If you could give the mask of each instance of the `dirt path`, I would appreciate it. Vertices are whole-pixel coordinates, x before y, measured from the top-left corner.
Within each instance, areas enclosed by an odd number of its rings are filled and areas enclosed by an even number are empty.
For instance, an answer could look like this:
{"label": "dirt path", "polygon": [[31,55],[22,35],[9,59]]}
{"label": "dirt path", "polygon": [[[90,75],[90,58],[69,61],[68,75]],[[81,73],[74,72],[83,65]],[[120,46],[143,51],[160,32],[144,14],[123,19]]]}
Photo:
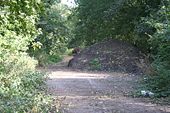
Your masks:
{"label": "dirt path", "polygon": [[95,73],[85,72],[75,71],[71,70],[66,67],[66,61],[63,62],[55,66],[48,68],[47,70],[49,73],[49,79],[47,80],[48,92],[51,93],[54,98],[59,98],[59,99],[61,103],[61,112],[64,113],[170,113],[170,106],[161,106],[147,102],[147,99],[136,98],[132,98],[127,96],[133,89],[136,85],[136,80],[139,78],[136,76],[127,74],[119,73],[112,73],[108,74],[104,73]]}

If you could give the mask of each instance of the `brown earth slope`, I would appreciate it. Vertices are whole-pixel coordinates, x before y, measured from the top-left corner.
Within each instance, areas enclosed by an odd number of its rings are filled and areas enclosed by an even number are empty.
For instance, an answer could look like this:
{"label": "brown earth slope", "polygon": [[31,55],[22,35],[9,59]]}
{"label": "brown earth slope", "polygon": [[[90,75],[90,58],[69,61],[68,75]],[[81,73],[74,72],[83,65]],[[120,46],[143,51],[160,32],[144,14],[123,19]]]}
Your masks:
{"label": "brown earth slope", "polygon": [[137,74],[145,72],[147,66],[145,62],[144,57],[138,49],[132,45],[128,43],[122,41],[114,40],[109,40],[96,44],[95,44],[81,51],[80,54],[76,55],[72,61],[70,67],[74,69],[89,70],[107,71],[114,72],[122,72],[135,73]]}

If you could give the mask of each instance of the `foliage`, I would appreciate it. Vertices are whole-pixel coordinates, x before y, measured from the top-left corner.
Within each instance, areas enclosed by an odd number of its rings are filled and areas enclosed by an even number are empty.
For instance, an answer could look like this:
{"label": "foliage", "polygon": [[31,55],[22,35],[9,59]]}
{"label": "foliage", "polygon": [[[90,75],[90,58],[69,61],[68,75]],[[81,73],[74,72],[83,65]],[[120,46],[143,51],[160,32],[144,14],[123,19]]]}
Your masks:
{"label": "foliage", "polygon": [[[69,30],[67,19],[70,13],[70,10],[66,5],[62,4],[57,0],[54,0],[49,3],[48,1],[45,1],[45,12],[40,15],[40,19],[37,26],[38,28],[42,29],[42,34],[37,37],[35,41],[40,43],[40,48],[30,48],[29,52],[36,58],[38,59],[40,63],[43,62],[48,62],[48,58],[49,59],[54,56],[58,56],[64,53],[67,49],[67,43],[71,35],[70,28]],[[59,61],[61,57],[60,58],[55,60],[55,61]],[[43,59],[39,58],[43,56]],[[34,45],[31,46],[34,47]]]}
{"label": "foliage", "polygon": [[156,96],[169,96],[170,94],[170,88],[169,90],[170,84],[169,85],[170,77],[170,56],[169,58],[170,52],[170,43],[169,36],[170,36],[169,32],[169,28],[170,27],[166,28],[161,32],[154,35],[154,39],[150,41],[154,44],[153,45],[154,51],[153,49],[154,56],[154,60],[152,64],[155,70],[155,74],[154,72],[152,78],[149,78],[149,84],[150,88],[155,91],[158,95]]}
{"label": "foliage", "polygon": [[120,40],[124,40],[129,42],[140,48],[143,52],[149,56],[152,63],[152,66],[154,70],[150,79],[146,82],[149,83],[148,88],[160,96],[166,96],[170,95],[169,92],[169,80],[170,76],[169,72],[170,68],[170,39],[169,40],[170,34],[170,5],[170,1],[168,0],[118,0],[120,1],[114,0],[75,0],[79,6],[75,9],[74,13],[77,18],[76,26],[74,32],[75,36],[72,40],[76,45],[78,41],[79,44],[91,45],[104,39],[110,38],[116,38]]}
{"label": "foliage", "polygon": [[150,38],[148,41],[150,45],[152,57],[153,59],[152,66],[154,67],[155,71],[155,73],[151,74],[154,76],[150,77],[149,76],[148,82],[149,88],[154,91],[157,95],[155,96],[169,96],[170,94],[170,88],[169,90],[170,84],[169,85],[170,77],[170,38],[170,22],[169,24],[170,18],[170,1],[168,0],[167,0],[162,1],[162,2],[160,10],[150,17],[146,19],[146,22],[151,23],[157,31],[154,35],[150,36]]}
{"label": "foliage", "polygon": [[33,54],[35,55],[37,60],[38,60],[38,65],[41,66],[48,66],[49,64],[53,64],[58,62],[62,60],[62,55],[50,55],[44,52],[38,52]]}
{"label": "foliage", "polygon": [[20,2],[16,0],[3,0],[0,5],[1,12],[0,19],[0,43],[1,51],[10,51],[14,52],[19,51],[25,51],[28,49],[27,46],[28,44],[29,46],[29,42],[33,41],[36,36],[37,36],[38,32],[38,31],[35,26],[36,20],[38,19],[37,14],[39,9],[38,5],[40,4],[38,1],[34,0],[31,3],[29,0],[25,0],[21,2]]}
{"label": "foliage", "polygon": [[[50,110],[49,104],[51,100],[43,94],[40,90],[44,80],[44,75],[40,73],[35,72],[35,67],[37,63],[34,59],[28,56],[27,51],[32,56],[39,60],[39,65],[44,65],[61,60],[61,56],[67,49],[67,47],[90,45],[108,38],[114,38],[130,42],[141,49],[144,52],[150,56],[154,70],[154,72],[147,80],[148,88],[159,96],[170,96],[169,84],[170,78],[170,10],[170,0],[76,0],[78,7],[70,9],[65,5],[61,4],[59,0],[1,0],[0,5],[0,107],[1,105],[0,112],[6,113],[15,112],[36,112],[34,113],[47,112]],[[100,64],[99,59],[93,59],[90,64],[92,69],[100,68]],[[72,11],[75,12],[71,15],[70,15]]]}
{"label": "foliage", "polygon": [[79,5],[79,6],[75,11],[76,14],[78,19],[75,30],[75,41],[78,41],[87,45],[90,45],[99,41],[112,37],[112,38],[116,38],[128,41],[135,43],[136,41],[134,38],[134,32],[136,27],[136,23],[140,22],[141,17],[145,17],[149,16],[151,11],[156,11],[158,8],[159,3],[160,5],[160,0],[155,0],[154,2],[150,0],[118,0],[120,1],[114,0],[85,0],[87,1],[81,0],[76,0]]}
{"label": "foliage", "polygon": [[19,112],[31,112],[38,113],[41,111],[47,112],[49,109],[50,102],[50,98],[44,95],[43,92],[40,92],[41,87],[40,87],[43,83],[44,79],[44,75],[40,73],[36,72],[34,72],[35,67],[34,67],[37,62],[28,56],[24,54],[20,54],[14,56],[10,54],[9,56],[6,56],[6,58],[1,66],[0,81],[0,103],[1,109],[0,107],[0,112],[6,113]]}
{"label": "foliage", "polygon": [[101,65],[99,60],[100,59],[96,58],[92,60],[91,60],[89,64],[90,64],[90,69],[95,70],[96,70],[100,69]]}
{"label": "foliage", "polygon": [[5,0],[1,0],[0,5],[0,107],[0,112],[5,113],[11,113],[16,112],[14,113],[33,112],[31,113],[47,112],[49,109],[49,105],[50,101],[40,90],[42,84],[44,80],[44,75],[40,73],[35,72],[35,67],[37,62],[28,56],[26,52],[30,44],[40,32],[35,25],[38,20],[38,16],[43,6],[40,0]]}

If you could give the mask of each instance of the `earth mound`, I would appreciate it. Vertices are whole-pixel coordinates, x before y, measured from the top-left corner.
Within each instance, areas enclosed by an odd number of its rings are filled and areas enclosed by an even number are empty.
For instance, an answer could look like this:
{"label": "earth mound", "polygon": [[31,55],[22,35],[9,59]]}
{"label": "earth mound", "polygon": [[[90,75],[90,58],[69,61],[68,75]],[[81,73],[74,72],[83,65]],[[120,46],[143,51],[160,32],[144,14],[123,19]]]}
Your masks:
{"label": "earth mound", "polygon": [[95,44],[83,50],[71,60],[71,64],[70,67],[74,69],[89,70],[105,71],[114,72],[118,72],[137,73],[144,73],[146,68],[147,68],[146,65],[145,58],[137,48],[130,44],[122,41],[116,40],[109,40],[99,43]]}

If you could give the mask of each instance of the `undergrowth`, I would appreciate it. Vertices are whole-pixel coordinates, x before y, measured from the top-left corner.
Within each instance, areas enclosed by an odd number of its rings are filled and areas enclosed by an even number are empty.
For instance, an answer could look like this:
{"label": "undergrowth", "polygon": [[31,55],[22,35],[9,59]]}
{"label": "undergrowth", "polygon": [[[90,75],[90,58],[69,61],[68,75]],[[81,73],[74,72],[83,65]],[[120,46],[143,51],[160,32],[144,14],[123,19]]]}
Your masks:
{"label": "undergrowth", "polygon": [[25,54],[21,54],[15,55],[9,54],[11,55],[5,55],[4,59],[0,62],[0,112],[3,113],[46,113],[50,111],[51,109],[52,100],[50,96],[46,95],[43,87],[45,76],[44,74],[35,71],[35,66],[37,62]]}

